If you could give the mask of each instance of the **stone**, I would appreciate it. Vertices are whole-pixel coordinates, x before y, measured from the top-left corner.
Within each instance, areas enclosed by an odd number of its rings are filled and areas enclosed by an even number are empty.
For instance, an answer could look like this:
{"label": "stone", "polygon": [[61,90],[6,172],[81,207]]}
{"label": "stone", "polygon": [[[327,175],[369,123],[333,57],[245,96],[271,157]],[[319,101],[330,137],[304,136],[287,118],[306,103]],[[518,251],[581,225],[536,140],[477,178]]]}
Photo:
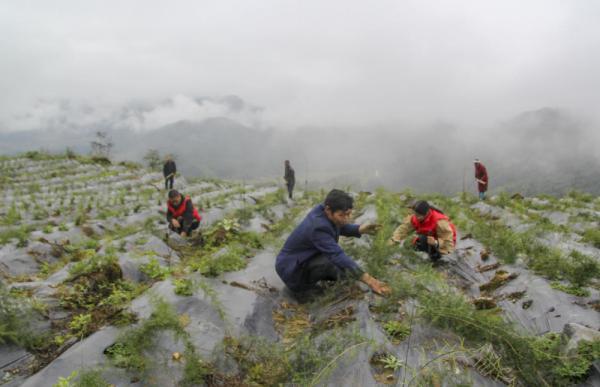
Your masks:
{"label": "stone", "polygon": [[600,340],[600,331],[592,329],[577,323],[569,323],[564,325],[563,334],[569,339],[564,349],[565,353],[570,353],[576,350],[579,342],[583,340],[588,341]]}

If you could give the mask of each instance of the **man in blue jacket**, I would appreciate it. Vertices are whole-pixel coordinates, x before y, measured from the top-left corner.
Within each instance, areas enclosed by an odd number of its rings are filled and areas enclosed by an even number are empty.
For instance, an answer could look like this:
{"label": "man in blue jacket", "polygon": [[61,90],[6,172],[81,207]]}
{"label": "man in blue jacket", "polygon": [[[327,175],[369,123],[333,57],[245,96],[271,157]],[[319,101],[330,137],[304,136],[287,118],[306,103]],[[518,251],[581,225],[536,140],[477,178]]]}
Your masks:
{"label": "man in blue jacket", "polygon": [[346,236],[359,237],[363,234],[373,234],[381,227],[375,224],[365,224],[361,225],[349,223],[353,207],[353,198],[341,190],[333,189],[327,196],[324,203],[314,207],[288,238],[276,259],[276,271],[288,288],[294,292],[301,292],[312,289],[318,281],[325,280],[335,281],[344,278],[356,278],[367,284],[374,292],[384,295],[390,293],[390,288],[384,283],[379,281],[363,271],[353,259],[346,255],[338,243],[339,235]]}

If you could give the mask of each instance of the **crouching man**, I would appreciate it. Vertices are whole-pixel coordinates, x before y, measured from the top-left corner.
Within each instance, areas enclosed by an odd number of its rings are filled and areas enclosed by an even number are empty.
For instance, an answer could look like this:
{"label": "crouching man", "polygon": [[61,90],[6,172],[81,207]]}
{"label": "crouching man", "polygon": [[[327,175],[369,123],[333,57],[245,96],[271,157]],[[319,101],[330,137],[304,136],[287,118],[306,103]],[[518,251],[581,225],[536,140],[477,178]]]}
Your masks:
{"label": "crouching man", "polygon": [[340,190],[334,189],[327,196],[324,203],[314,207],[304,219],[289,236],[277,257],[275,267],[279,276],[291,291],[297,293],[304,292],[315,288],[318,281],[335,281],[345,278],[355,278],[365,283],[376,293],[383,295],[389,294],[390,290],[389,286],[364,272],[355,261],[346,255],[338,243],[340,235],[344,236],[359,237],[363,234],[371,234],[376,232],[381,226],[373,224],[365,224],[361,225],[349,223],[353,207],[353,199],[346,193]]}
{"label": "crouching man", "polygon": [[421,251],[427,252],[432,261],[438,261],[441,257],[454,251],[456,243],[456,229],[447,216],[440,210],[432,206],[426,201],[420,201],[416,202],[412,207],[414,214],[406,217],[403,222],[394,232],[389,242],[390,245],[402,243],[405,238],[414,231],[417,235],[412,242],[415,249]]}
{"label": "crouching man", "polygon": [[183,197],[183,195],[176,190],[171,190],[168,194],[168,201],[167,220],[169,225],[169,229],[179,234],[184,237],[189,236],[192,231],[198,228],[201,220],[201,217],[198,211],[193,205],[191,199],[187,196]]}

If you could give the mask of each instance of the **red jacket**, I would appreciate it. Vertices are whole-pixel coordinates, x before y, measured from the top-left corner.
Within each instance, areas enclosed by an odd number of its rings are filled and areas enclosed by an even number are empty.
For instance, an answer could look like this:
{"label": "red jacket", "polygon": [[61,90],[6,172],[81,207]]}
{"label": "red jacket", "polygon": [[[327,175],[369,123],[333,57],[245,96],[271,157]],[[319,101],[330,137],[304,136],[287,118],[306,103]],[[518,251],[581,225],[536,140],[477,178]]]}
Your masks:
{"label": "red jacket", "polygon": [[191,199],[187,195],[177,208],[173,207],[170,202],[167,202],[168,206],[168,211],[171,216],[176,219],[183,216],[187,208],[188,202],[192,205],[193,209],[193,216],[196,220],[201,221],[201,217],[197,209],[191,203]]}
{"label": "red jacket", "polygon": [[475,178],[484,182],[485,183],[478,182],[478,190],[479,192],[483,192],[487,191],[488,185],[488,176],[487,171],[484,165],[480,163],[476,163],[475,166]]}
{"label": "red jacket", "polygon": [[453,236],[453,244],[456,245],[456,229],[454,225],[450,222],[448,217],[440,212],[435,210],[432,208],[427,215],[423,220],[424,221],[419,221],[414,214],[411,218],[411,222],[417,233],[423,235],[432,236],[437,239],[437,225],[440,220],[447,220],[452,230]]}

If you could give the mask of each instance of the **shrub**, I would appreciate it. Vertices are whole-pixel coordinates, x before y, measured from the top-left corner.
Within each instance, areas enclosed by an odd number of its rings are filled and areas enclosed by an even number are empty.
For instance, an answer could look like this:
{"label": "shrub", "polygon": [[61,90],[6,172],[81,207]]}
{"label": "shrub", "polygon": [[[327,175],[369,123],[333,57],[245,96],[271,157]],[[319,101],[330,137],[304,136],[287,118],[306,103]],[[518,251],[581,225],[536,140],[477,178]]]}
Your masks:
{"label": "shrub", "polygon": [[572,251],[570,256],[572,260],[572,263],[568,269],[566,275],[570,282],[577,286],[582,287],[589,284],[590,280],[600,278],[600,264],[595,259],[577,251]]}
{"label": "shrub", "polygon": [[600,248],[600,229],[596,228],[592,228],[585,230],[583,234],[583,240],[584,242],[592,244],[595,248]]}
{"label": "shrub", "polygon": [[190,279],[176,279],[173,281],[175,288],[175,293],[182,296],[189,296],[193,295],[194,288],[194,284],[193,283]]}
{"label": "shrub", "polygon": [[140,266],[141,272],[145,274],[150,278],[154,280],[162,280],[170,273],[170,269],[166,267],[162,267],[159,262],[156,258],[152,257],[149,262]]}

